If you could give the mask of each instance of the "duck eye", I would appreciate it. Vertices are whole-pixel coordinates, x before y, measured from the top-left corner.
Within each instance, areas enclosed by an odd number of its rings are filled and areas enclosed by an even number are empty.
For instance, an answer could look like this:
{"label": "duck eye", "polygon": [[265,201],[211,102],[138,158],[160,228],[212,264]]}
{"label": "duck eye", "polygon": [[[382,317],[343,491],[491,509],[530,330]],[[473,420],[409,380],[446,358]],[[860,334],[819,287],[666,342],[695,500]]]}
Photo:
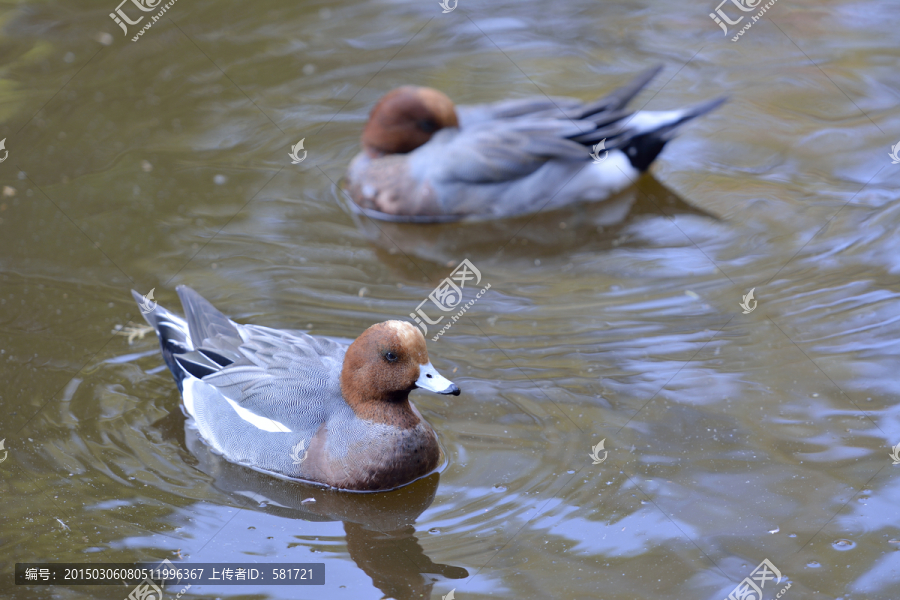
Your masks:
{"label": "duck eye", "polygon": [[432,133],[438,130],[439,128],[437,124],[434,120],[430,119],[421,119],[416,123],[419,129],[426,133]]}
{"label": "duck eye", "polygon": [[384,355],[384,357],[387,361],[392,363],[397,361],[399,359],[398,358],[397,354],[392,351],[387,351]]}

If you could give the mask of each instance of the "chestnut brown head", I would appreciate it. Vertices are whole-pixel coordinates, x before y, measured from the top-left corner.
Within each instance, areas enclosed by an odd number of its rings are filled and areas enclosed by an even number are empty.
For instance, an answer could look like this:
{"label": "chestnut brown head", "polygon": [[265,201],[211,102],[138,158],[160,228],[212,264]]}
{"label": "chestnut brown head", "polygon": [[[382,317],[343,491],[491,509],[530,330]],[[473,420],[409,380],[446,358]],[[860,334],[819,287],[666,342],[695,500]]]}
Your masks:
{"label": "chestnut brown head", "polygon": [[405,86],[394,90],[382,97],[372,110],[361,139],[364,150],[373,157],[391,154],[400,154],[409,152],[428,142],[436,131],[448,127],[459,127],[453,102],[442,92],[430,88]]}
{"label": "chestnut brown head", "polygon": [[458,387],[440,375],[430,363],[424,338],[419,329],[405,321],[387,321],[370,327],[353,342],[346,352],[341,377],[341,387],[344,398],[358,415],[381,413],[378,404],[400,404],[407,401],[409,392],[417,388],[423,388],[437,393],[459,395]]}

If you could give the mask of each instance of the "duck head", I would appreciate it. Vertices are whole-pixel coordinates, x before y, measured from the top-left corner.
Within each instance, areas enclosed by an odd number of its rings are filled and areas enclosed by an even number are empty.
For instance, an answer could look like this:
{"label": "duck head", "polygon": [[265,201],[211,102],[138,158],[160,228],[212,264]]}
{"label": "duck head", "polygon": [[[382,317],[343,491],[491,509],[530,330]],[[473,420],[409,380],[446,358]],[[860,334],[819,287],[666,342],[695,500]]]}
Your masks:
{"label": "duck head", "polygon": [[424,87],[404,86],[388,93],[380,99],[371,112],[361,139],[364,150],[371,157],[405,153],[409,152],[428,142],[436,131],[448,127],[459,127],[454,105],[450,98],[438,90]]}
{"label": "duck head", "polygon": [[409,405],[408,394],[417,387],[441,394],[460,395],[460,390],[456,385],[439,374],[429,360],[425,340],[419,329],[409,323],[395,320],[372,325],[350,345],[345,355],[340,382],[343,397],[359,418],[404,427],[413,427],[419,422],[419,418]]}

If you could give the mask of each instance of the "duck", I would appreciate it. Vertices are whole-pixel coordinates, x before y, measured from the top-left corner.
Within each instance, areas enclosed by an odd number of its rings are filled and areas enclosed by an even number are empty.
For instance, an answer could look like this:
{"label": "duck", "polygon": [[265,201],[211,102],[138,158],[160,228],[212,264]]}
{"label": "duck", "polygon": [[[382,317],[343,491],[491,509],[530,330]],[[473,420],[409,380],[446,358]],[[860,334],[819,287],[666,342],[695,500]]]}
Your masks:
{"label": "duck", "polygon": [[304,333],[233,322],[193,289],[180,285],[176,290],[184,310],[184,319],[155,303],[149,306],[139,293],[131,291],[147,322],[157,333],[163,358],[181,393],[181,408],[205,444],[228,461],[277,477],[355,492],[374,492],[395,489],[435,472],[444,458],[435,431],[409,399],[410,392],[418,388],[441,394],[459,396],[459,388],[440,374],[431,363],[421,330],[406,321],[390,320],[370,326],[350,344]]}
{"label": "duck", "polygon": [[404,86],[388,92],[374,105],[361,136],[361,150],[350,162],[342,188],[352,201],[350,208],[376,219],[391,221],[434,222],[504,218],[553,209],[575,202],[602,201],[626,188],[648,169],[679,126],[718,107],[727,99],[723,97],[678,110],[630,112],[624,108],[663,68],[657,65],[604,98],[587,103],[574,98],[533,97],[457,107],[445,93],[428,87]]}

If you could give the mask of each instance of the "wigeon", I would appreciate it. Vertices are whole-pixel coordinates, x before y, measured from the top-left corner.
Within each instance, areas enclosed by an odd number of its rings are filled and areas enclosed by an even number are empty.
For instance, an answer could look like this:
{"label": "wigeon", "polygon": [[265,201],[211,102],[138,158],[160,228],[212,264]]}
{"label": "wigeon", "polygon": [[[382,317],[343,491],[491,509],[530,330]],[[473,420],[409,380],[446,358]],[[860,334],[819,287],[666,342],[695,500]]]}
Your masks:
{"label": "wigeon", "polygon": [[[308,481],[350,491],[378,491],[396,488],[433,472],[439,465],[442,455],[435,432],[407,397],[412,390],[421,388],[441,394],[460,395],[458,387],[438,373],[429,360],[424,337],[412,323],[391,320],[369,327],[350,345],[304,334],[233,322],[192,289],[181,285],[177,290],[185,312],[184,319],[157,305],[144,317],[157,333],[164,358],[182,394],[183,408],[208,446],[231,462],[284,478]],[[140,306],[145,300],[139,294],[132,292]]]}
{"label": "wigeon", "polygon": [[389,92],[374,106],[361,137],[362,149],[348,168],[345,188],[363,213],[378,219],[427,222],[508,217],[561,206],[578,201],[601,201],[629,186],[651,164],[680,125],[721,105],[725,97],[680,110],[627,112],[624,107],[662,68],[657,66],[606,97],[587,104],[577,99],[537,97],[458,107],[443,93],[430,88],[405,86]]}

